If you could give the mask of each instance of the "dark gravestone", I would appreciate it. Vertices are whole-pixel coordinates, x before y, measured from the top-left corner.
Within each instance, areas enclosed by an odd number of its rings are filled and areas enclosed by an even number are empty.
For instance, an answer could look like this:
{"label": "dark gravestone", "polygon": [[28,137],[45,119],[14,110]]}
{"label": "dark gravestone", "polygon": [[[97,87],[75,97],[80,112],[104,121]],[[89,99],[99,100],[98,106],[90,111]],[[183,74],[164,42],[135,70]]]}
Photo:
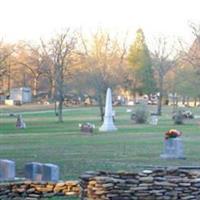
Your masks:
{"label": "dark gravestone", "polygon": [[17,117],[16,128],[26,128],[26,125],[22,117],[22,115],[18,115]]}
{"label": "dark gravestone", "polygon": [[89,126],[85,125],[82,125],[81,128],[81,132],[88,133],[92,133],[93,132],[93,128]]}
{"label": "dark gravestone", "polygon": [[45,163],[47,164],[43,164],[43,168],[42,172],[43,172],[42,176],[42,180],[44,181],[48,181],[57,182],[59,179],[59,167],[57,165],[49,163]]}
{"label": "dark gravestone", "polygon": [[0,161],[0,180],[11,180],[15,179],[15,162],[10,160],[3,159],[1,160]]}
{"label": "dark gravestone", "polygon": [[84,123],[86,124],[79,124],[81,132],[86,133],[93,133],[94,127],[94,125],[89,123]]}
{"label": "dark gravestone", "polygon": [[25,177],[30,180],[35,181],[42,181],[42,176],[43,164],[36,162],[30,162],[32,163],[27,163],[25,166]]}

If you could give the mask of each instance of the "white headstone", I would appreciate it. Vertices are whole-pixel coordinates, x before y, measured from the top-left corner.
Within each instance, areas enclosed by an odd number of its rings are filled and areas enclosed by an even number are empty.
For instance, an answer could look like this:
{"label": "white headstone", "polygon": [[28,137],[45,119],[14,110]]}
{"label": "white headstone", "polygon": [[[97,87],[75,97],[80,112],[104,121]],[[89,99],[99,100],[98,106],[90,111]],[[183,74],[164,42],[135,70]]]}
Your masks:
{"label": "white headstone", "polygon": [[132,111],[132,109],[126,109],[127,114],[128,113],[131,113]]}
{"label": "white headstone", "polygon": [[159,124],[158,123],[158,117],[156,115],[152,115],[151,118],[150,124],[155,125]]}
{"label": "white headstone", "polygon": [[103,125],[99,128],[99,131],[104,132],[112,131],[116,131],[118,129],[115,126],[113,122],[113,118],[112,103],[112,99],[111,90],[109,87],[107,90],[106,99],[105,112]]}

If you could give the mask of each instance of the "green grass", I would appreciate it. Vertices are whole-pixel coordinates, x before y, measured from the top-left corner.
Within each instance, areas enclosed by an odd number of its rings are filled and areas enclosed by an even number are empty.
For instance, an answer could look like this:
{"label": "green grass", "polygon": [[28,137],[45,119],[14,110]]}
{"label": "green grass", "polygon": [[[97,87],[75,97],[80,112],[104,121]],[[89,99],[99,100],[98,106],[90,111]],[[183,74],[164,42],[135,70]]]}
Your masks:
{"label": "green grass", "polygon": [[[130,120],[130,113],[127,113],[125,107],[116,107],[117,119],[115,123],[119,130],[112,133],[100,133],[97,128],[102,124],[99,120],[99,109],[94,107],[92,108],[74,108],[64,111],[64,123],[58,123],[56,118],[53,112],[41,113],[24,113],[23,116],[28,127],[23,130],[15,128],[16,118],[7,116],[12,109],[10,108],[1,110],[0,117],[0,158],[6,158],[16,161],[17,171],[17,176],[23,176],[23,170],[25,163],[33,161],[54,163],[60,165],[61,179],[78,179],[79,175],[89,170],[100,170],[117,171],[121,170],[136,171],[153,166],[169,166],[190,165],[199,166],[200,138],[200,130],[197,120],[193,120],[187,121],[185,125],[175,126],[171,118],[171,107],[165,107],[162,117],[160,117],[158,126],[155,126],[147,124],[143,125],[133,124]],[[175,128],[180,130],[184,133],[182,137],[184,143],[186,160],[163,160],[159,158],[163,148],[164,132],[171,128]],[[88,121],[94,123],[97,127],[93,135],[85,135],[80,132],[78,124]],[[200,114],[199,108],[191,110],[197,114]],[[150,111],[155,111],[157,107],[148,107]],[[19,109],[14,111],[18,112],[23,110],[23,106]]]}

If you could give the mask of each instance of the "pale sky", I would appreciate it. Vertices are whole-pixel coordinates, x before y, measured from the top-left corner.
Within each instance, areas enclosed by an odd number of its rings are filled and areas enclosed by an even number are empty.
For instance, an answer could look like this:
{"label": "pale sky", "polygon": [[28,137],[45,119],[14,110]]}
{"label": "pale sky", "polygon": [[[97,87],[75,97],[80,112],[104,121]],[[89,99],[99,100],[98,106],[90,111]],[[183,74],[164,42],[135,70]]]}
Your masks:
{"label": "pale sky", "polygon": [[129,35],[133,34],[132,38],[134,38],[135,31],[139,28],[143,29],[147,39],[160,35],[164,35],[172,37],[180,37],[191,43],[193,39],[188,23],[191,22],[200,23],[200,14],[199,10],[200,6],[200,0],[0,0],[0,37],[7,41],[28,40],[36,41],[41,37],[43,38],[48,37],[66,27],[80,28],[81,26],[84,32],[93,31],[99,27],[105,28],[109,31],[119,33],[129,31]]}

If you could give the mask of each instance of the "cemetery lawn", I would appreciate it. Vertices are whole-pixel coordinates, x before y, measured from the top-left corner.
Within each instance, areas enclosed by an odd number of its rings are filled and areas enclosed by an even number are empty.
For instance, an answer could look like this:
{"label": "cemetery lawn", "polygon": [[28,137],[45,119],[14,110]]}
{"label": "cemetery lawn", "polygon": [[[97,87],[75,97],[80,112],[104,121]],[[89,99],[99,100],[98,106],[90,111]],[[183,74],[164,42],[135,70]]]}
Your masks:
{"label": "cemetery lawn", "polygon": [[[138,171],[142,169],[149,169],[156,166],[200,166],[200,129],[199,125],[200,119],[187,120],[184,125],[174,125],[171,119],[172,107],[164,107],[163,114],[159,119],[158,126],[147,124],[142,125],[134,124],[130,119],[130,113],[126,112],[127,107],[116,107],[116,124],[118,131],[110,133],[103,133],[98,131],[98,128],[101,124],[99,115],[99,111],[97,107],[72,108],[66,108],[64,112],[64,123],[58,123],[53,111],[49,109],[42,113],[36,108],[30,112],[27,112],[28,109],[23,110],[23,105],[19,108],[12,107],[0,109],[0,158],[10,159],[16,161],[17,177],[24,177],[23,170],[25,163],[35,161],[45,163],[54,163],[60,166],[61,179],[65,180],[76,179],[86,171],[95,170],[120,171]],[[163,148],[164,133],[171,128],[177,129],[183,132],[182,138],[184,143],[186,160],[164,160],[159,158]],[[23,117],[27,125],[27,129],[15,129],[16,118],[8,116],[11,111],[14,112],[23,112]],[[90,122],[96,125],[95,132],[91,135],[80,133],[78,123]],[[200,115],[200,108],[189,109],[197,115]],[[147,106],[150,112],[156,112],[156,106]]]}

